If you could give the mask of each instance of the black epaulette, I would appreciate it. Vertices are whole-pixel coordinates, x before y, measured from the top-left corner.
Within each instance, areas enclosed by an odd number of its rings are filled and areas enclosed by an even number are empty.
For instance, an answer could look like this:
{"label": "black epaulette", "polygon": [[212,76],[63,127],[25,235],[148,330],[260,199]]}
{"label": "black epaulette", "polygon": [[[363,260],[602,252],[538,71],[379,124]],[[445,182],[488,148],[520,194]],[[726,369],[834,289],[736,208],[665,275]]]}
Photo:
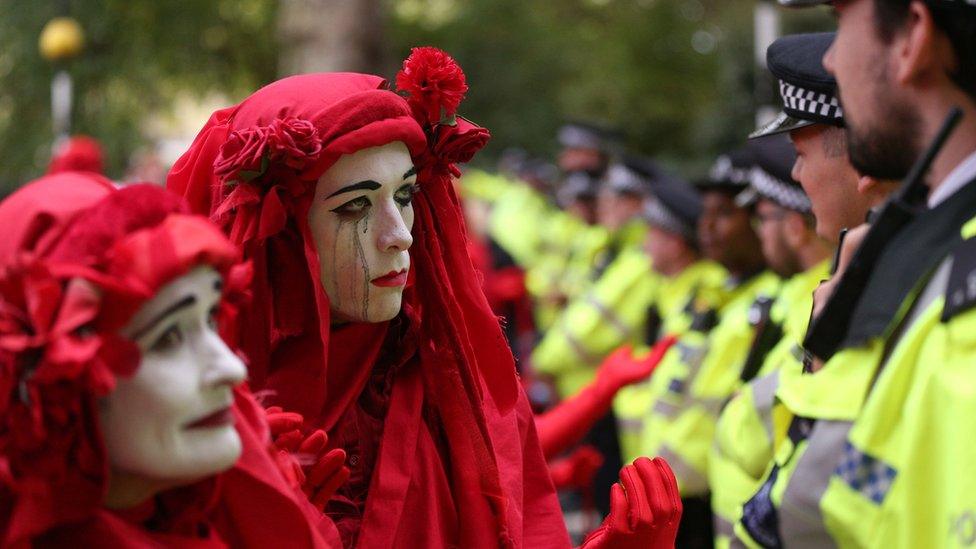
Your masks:
{"label": "black epaulette", "polygon": [[771,319],[771,311],[775,300],[767,296],[759,296],[750,308],[748,321],[753,330],[753,339],[745,362],[740,374],[740,380],[747,384],[756,376],[770,352],[778,343],[783,335],[782,327]]}
{"label": "black epaulette", "polygon": [[941,321],[945,322],[962,313],[976,306],[976,236],[963,241],[955,247],[951,255],[952,259],[952,266],[946,289],[944,306]]}
{"label": "black epaulette", "polygon": [[716,310],[712,308],[700,311],[696,311],[693,315],[690,327],[691,330],[706,333],[710,332],[718,323],[718,316]]}
{"label": "black epaulette", "polygon": [[644,344],[651,346],[656,343],[662,334],[660,333],[662,328],[663,322],[660,312],[655,304],[650,306],[647,311],[644,334]]}

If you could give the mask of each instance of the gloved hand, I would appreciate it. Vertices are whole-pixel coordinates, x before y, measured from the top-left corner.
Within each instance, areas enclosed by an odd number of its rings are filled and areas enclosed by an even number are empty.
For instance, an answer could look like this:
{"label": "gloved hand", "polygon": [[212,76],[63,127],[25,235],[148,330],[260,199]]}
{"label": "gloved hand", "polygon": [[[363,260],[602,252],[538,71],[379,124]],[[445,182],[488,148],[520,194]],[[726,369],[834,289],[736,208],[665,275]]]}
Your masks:
{"label": "gloved hand", "polygon": [[590,445],[584,445],[576,449],[572,454],[549,465],[550,474],[556,489],[573,488],[584,488],[592,485],[593,476],[602,464],[604,460],[603,456],[597,449]]}
{"label": "gloved hand", "polygon": [[285,412],[279,407],[269,407],[266,412],[278,464],[287,479],[304,492],[312,504],[321,511],[338,488],[349,478],[350,470],[345,466],[346,452],[340,449],[327,450],[328,436],[323,430],[316,430],[306,437],[301,430],[304,420],[301,415],[293,412]]}
{"label": "gloved hand", "polygon": [[666,462],[660,458],[650,459],[642,457],[621,469],[620,482],[611,487],[611,511],[601,526],[587,537],[579,549],[661,549],[674,547],[682,508],[675,477]]}
{"label": "gloved hand", "polygon": [[614,394],[623,387],[650,377],[668,350],[678,340],[674,335],[668,335],[659,340],[646,355],[638,357],[634,356],[632,347],[628,345],[621,347],[606,358],[600,366],[597,375],[598,383]]}

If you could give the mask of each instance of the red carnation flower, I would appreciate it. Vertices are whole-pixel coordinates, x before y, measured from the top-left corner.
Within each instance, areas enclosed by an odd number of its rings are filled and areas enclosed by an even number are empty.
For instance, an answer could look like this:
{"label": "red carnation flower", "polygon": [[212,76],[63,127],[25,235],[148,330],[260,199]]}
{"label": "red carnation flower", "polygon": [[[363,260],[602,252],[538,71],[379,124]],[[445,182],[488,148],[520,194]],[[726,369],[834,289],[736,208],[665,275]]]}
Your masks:
{"label": "red carnation flower", "polygon": [[413,48],[409,57],[404,61],[402,69],[396,76],[396,84],[398,89],[409,94],[408,101],[416,116],[431,125],[439,123],[443,118],[448,118],[454,115],[468,88],[464,74],[457,62],[444,51],[433,47]]}

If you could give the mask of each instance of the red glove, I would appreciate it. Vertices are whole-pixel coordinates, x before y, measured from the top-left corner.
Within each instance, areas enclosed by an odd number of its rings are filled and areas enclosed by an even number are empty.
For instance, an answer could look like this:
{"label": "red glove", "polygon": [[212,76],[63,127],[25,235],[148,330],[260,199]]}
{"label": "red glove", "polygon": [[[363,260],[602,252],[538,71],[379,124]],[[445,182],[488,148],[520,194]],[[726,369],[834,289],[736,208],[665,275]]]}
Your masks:
{"label": "red glove", "polygon": [[598,383],[605,384],[614,394],[623,387],[643,380],[650,377],[661,361],[666,353],[677,340],[675,336],[669,335],[660,339],[644,357],[635,357],[631,345],[623,346],[606,358],[600,366],[597,375]]}
{"label": "red glove", "polygon": [[662,458],[649,459],[641,456],[633,464],[623,467],[620,474],[620,482],[611,487],[611,511],[601,526],[587,537],[579,549],[656,549],[673,548],[681,515],[682,508],[676,480],[670,468]]}
{"label": "red glove", "polygon": [[312,504],[321,511],[338,488],[348,479],[350,472],[345,465],[346,453],[341,449],[327,450],[328,436],[323,430],[316,430],[306,437],[302,434],[301,427],[304,422],[302,415],[292,412],[285,412],[279,407],[269,407],[266,412],[278,464],[287,479],[304,492]]}
{"label": "red glove", "polygon": [[589,445],[585,445],[578,448],[569,456],[549,464],[550,475],[557,489],[570,488],[585,488],[591,486],[594,475],[604,461],[602,454],[595,448]]}

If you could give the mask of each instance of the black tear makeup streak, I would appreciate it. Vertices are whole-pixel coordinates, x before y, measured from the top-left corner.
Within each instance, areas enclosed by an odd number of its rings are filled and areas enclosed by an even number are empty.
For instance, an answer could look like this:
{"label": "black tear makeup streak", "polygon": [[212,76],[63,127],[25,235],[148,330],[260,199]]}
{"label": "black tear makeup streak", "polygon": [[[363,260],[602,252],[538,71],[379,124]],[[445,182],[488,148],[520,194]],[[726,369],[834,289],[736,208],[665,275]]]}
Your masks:
{"label": "black tear makeup streak", "polygon": [[[340,298],[338,279],[338,249],[334,248],[332,251],[332,268],[329,277],[331,278],[335,291],[335,302],[332,306],[337,310],[339,310]],[[333,242],[338,243],[340,233],[345,222],[340,219],[339,223],[337,224],[334,237]]]}
{"label": "black tear makeup streak", "polygon": [[[363,292],[363,303],[362,316],[363,320],[368,320],[369,296],[369,286],[371,278],[368,265],[366,261],[363,247],[360,236],[359,231],[354,230],[354,242],[362,267],[364,275]],[[368,224],[370,213],[362,218],[363,229],[362,233],[365,234],[368,228]]]}

